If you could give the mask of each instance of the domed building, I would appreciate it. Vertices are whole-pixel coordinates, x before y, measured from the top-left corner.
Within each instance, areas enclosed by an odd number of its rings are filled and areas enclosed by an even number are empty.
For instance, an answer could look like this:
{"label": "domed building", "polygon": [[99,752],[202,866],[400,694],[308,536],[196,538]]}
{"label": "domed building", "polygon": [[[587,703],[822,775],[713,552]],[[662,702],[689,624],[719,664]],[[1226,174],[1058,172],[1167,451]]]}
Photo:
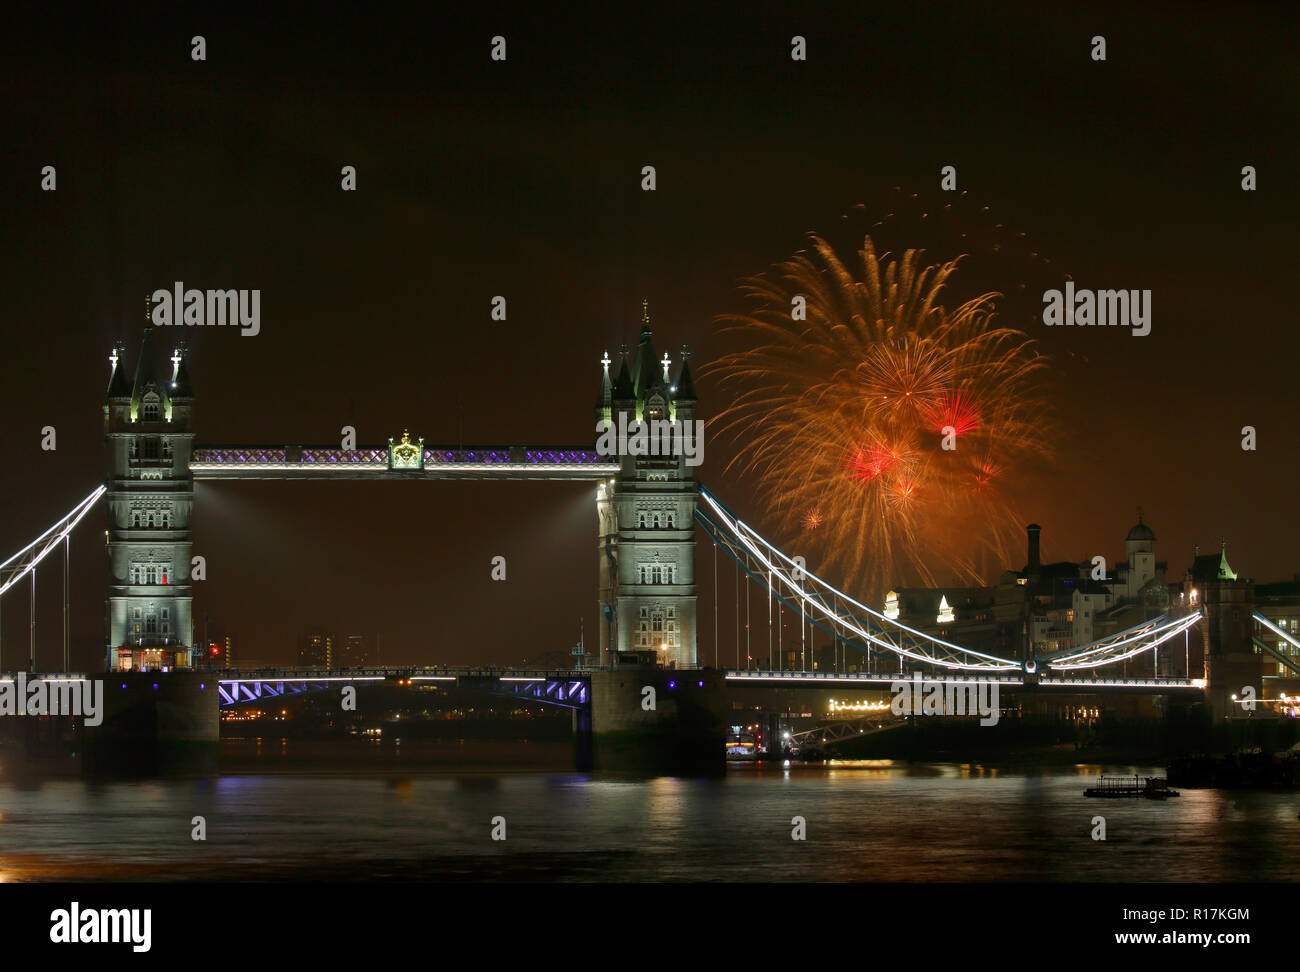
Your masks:
{"label": "domed building", "polygon": [[1130,600],[1139,600],[1149,582],[1158,577],[1160,586],[1165,588],[1164,573],[1167,565],[1155,561],[1155,548],[1156,536],[1150,527],[1143,522],[1143,514],[1138,510],[1138,523],[1130,529],[1125,539],[1126,561],[1116,564],[1113,573],[1115,578],[1112,588],[1115,597]]}

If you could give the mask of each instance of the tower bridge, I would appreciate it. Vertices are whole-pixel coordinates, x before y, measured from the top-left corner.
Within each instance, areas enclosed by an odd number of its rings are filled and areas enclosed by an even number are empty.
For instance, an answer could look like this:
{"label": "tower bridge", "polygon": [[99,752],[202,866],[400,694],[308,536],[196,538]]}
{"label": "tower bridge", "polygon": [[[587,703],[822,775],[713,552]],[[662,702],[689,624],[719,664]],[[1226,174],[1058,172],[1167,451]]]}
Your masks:
{"label": "tower bridge", "polygon": [[[858,600],[809,571],[736,516],[698,480],[685,455],[605,455],[592,445],[436,445],[406,431],[380,446],[194,444],[194,393],[185,352],[173,352],[169,369],[157,361],[153,331],[147,327],[131,375],[120,345],[114,348],[102,416],[110,463],[106,482],[29,545],[0,565],[0,597],[28,576],[34,591],[36,566],[61,545],[68,554],[68,536],[102,498],[106,505],[108,571],[105,670],[126,675],[187,672],[195,668],[191,526],[195,512],[194,481],[257,480],[568,480],[596,486],[599,635],[596,668],[564,673],[421,674],[415,670],[388,670],[374,678],[452,678],[463,686],[485,677],[495,686],[573,708],[578,728],[631,725],[601,700],[602,693],[632,711],[628,662],[654,660],[660,672],[683,672],[700,667],[695,553],[697,528],[770,600],[862,660],[855,673],[732,670],[709,677],[711,689],[760,685],[822,690],[832,683],[883,684],[906,667],[957,681],[996,679],[1010,691],[1204,695],[1220,719],[1236,715],[1240,686],[1261,684],[1259,656],[1251,642],[1251,585],[1227,568],[1197,557],[1202,598],[1095,641],[1050,654],[1014,656],[978,649],[909,625]],[[698,405],[686,348],[674,373],[669,355],[658,357],[645,305],[636,351],[602,358],[594,418],[620,428],[636,422],[694,422]],[[1196,631],[1205,646],[1205,671],[1179,678],[1114,679],[1111,666],[1158,651],[1162,644]],[[262,695],[324,690],[336,676],[300,672],[271,678],[257,673],[227,673],[219,680],[221,706],[238,705]],[[35,671],[35,610],[28,670]],[[665,691],[678,691],[675,677],[665,677]]]}

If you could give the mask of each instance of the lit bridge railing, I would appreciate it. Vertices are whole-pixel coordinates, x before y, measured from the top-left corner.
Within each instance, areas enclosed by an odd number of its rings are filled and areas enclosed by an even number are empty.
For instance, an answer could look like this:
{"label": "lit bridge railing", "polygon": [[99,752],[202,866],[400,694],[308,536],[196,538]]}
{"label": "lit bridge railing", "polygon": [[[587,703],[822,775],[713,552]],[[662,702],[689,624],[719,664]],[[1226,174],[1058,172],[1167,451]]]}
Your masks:
{"label": "lit bridge railing", "polygon": [[621,466],[590,447],[553,446],[545,447],[509,446],[425,446],[409,464],[393,464],[390,447],[349,449],[292,445],[280,447],[238,446],[227,447],[197,446],[191,452],[190,470],[195,479],[362,479],[395,478],[544,479],[597,480],[617,474]]}

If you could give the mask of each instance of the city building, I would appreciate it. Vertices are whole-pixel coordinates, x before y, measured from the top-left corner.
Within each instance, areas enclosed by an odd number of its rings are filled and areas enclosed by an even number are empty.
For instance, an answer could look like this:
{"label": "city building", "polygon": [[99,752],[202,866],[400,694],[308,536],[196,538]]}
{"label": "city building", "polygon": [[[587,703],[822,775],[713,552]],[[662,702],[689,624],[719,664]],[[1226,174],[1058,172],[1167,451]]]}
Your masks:
{"label": "city building", "polygon": [[337,667],[348,668],[369,667],[378,664],[372,641],[359,634],[352,634],[346,636],[343,640]]}
{"label": "city building", "polygon": [[[1255,591],[1255,610],[1270,620],[1293,638],[1300,639],[1300,573],[1290,581],[1256,585]],[[1291,661],[1291,667],[1274,655],[1263,658],[1265,674],[1293,677],[1300,672],[1300,648],[1255,620],[1254,625],[1254,637]]]}
{"label": "city building", "polygon": [[1138,521],[1125,536],[1125,559],[1108,566],[1103,559],[1042,563],[1040,525],[1031,523],[1026,527],[1027,561],[1022,569],[1004,571],[996,585],[986,587],[896,588],[886,595],[883,614],[926,633],[1005,657],[1028,658],[1054,653],[1101,639],[1168,611],[1172,595],[1166,579],[1167,564],[1156,560],[1156,536],[1138,511]]}
{"label": "city building", "polygon": [[334,657],[334,637],[317,629],[304,635],[300,642],[298,657],[298,665],[302,667],[333,667]]}

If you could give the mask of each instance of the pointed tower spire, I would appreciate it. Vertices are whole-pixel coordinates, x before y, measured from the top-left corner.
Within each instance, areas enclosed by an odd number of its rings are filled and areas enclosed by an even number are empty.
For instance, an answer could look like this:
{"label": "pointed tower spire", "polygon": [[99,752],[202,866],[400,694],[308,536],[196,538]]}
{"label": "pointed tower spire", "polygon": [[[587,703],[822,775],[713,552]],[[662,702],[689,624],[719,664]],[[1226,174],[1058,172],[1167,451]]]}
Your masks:
{"label": "pointed tower spire", "polygon": [[175,349],[171,359],[173,366],[173,373],[169,391],[171,399],[179,399],[183,398],[192,399],[194,395],[188,372],[186,360],[187,350],[183,346],[179,346]]}
{"label": "pointed tower spire", "polygon": [[157,365],[152,337],[152,325],[146,325],[140,349],[131,396],[132,415],[138,416],[141,402],[145,395],[151,390],[159,397],[159,414],[163,416],[168,414],[170,407],[170,396],[167,382],[162,381],[157,374]]}
{"label": "pointed tower spire", "polygon": [[131,395],[131,385],[125,374],[126,366],[122,358],[124,351],[123,343],[118,341],[113,344],[113,349],[109,359],[111,364],[110,380],[106,395],[107,399],[129,399]]}
{"label": "pointed tower spire", "polygon": [[1221,537],[1221,550],[1217,574],[1220,579],[1236,580],[1238,575],[1230,566],[1226,557],[1226,539]]}
{"label": "pointed tower spire", "polygon": [[613,397],[613,388],[610,373],[611,358],[606,350],[601,358],[602,374],[596,406],[597,420],[610,420]]}
{"label": "pointed tower spire", "polygon": [[631,401],[636,397],[630,371],[626,344],[622,344],[619,351],[620,367],[613,384],[613,399],[617,401]]}
{"label": "pointed tower spire", "polygon": [[689,346],[683,345],[681,351],[682,365],[675,386],[675,400],[681,402],[693,402],[697,400],[692,377],[688,362],[690,351]]}
{"label": "pointed tower spire", "polygon": [[648,314],[648,300],[643,299],[643,309],[642,326],[632,372],[634,390],[638,402],[642,402],[650,387],[659,375],[658,363],[653,344],[652,331]]}

